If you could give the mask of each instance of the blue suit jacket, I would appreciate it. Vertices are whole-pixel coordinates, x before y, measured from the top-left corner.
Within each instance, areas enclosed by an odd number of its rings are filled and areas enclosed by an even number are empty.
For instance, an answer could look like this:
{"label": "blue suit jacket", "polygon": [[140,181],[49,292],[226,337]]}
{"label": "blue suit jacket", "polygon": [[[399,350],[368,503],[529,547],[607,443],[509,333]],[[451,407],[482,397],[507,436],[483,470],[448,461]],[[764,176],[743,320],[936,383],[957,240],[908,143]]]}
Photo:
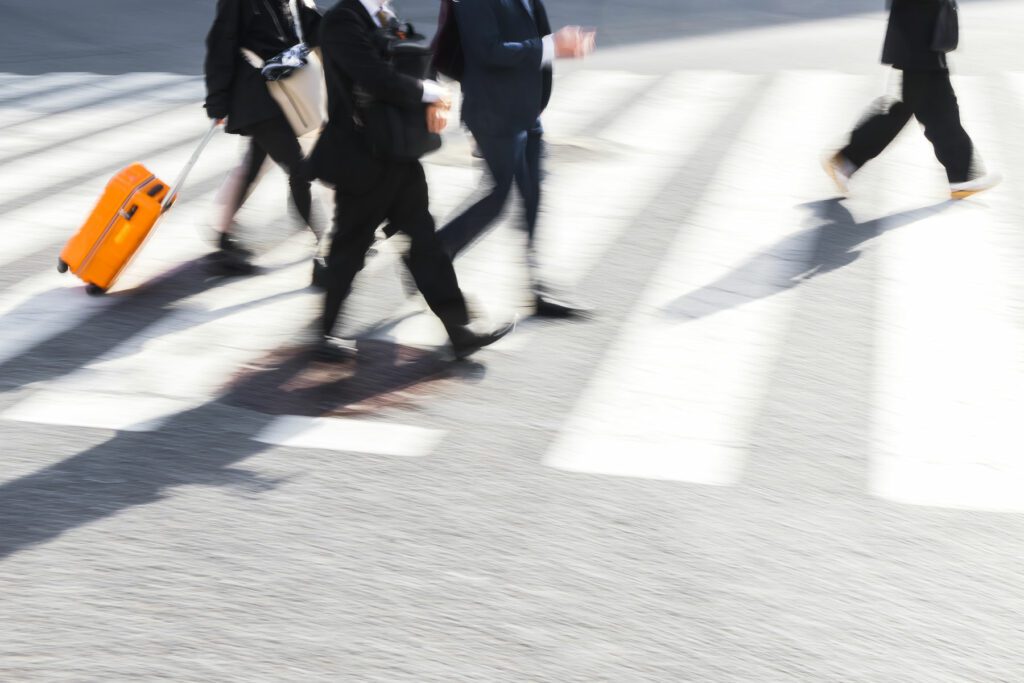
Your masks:
{"label": "blue suit jacket", "polygon": [[534,0],[534,17],[530,16],[522,0],[456,0],[455,6],[465,59],[465,70],[462,81],[463,102],[462,119],[475,134],[509,135],[532,128],[550,99],[552,82],[551,67],[541,68],[543,50],[542,37],[552,32],[542,0]]}

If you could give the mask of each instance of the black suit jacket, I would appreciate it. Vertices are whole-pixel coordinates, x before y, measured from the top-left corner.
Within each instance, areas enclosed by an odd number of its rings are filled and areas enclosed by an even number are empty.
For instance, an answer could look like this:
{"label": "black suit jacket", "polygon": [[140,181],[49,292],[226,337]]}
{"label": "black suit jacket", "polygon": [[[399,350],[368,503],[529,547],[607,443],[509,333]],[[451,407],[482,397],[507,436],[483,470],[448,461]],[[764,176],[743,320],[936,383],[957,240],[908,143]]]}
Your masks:
{"label": "black suit jacket", "polygon": [[940,70],[948,68],[945,54],[931,49],[940,7],[940,0],[892,0],[890,10],[889,22],[883,50],[882,62],[903,70]]}
{"label": "black suit jacket", "polygon": [[383,162],[371,155],[369,146],[357,122],[354,91],[357,85],[375,99],[401,106],[422,107],[423,84],[420,80],[397,72],[382,56],[373,39],[378,27],[359,0],[342,0],[323,16],[320,35],[328,99],[328,121],[311,159],[311,175],[335,184],[341,192],[352,194],[362,194],[369,190],[379,177]]}
{"label": "black suit jacket", "polygon": [[551,95],[552,72],[549,67],[541,68],[543,50],[542,37],[551,33],[550,24],[542,0],[533,0],[534,14],[532,18],[521,0],[459,0],[455,5],[465,60],[465,71],[461,82],[463,94],[462,119],[477,134],[507,135],[531,128],[547,105]]}
{"label": "black suit jacket", "polygon": [[[270,96],[265,82],[259,72],[242,57],[240,48],[247,48],[266,60],[295,45],[298,39],[287,3],[280,0],[218,0],[215,18],[206,40],[207,50],[204,69],[207,89],[205,106],[211,118],[227,117],[227,131],[233,133],[244,133],[249,125],[283,115],[280,108]],[[321,16],[313,3],[300,0],[298,5],[304,36],[309,47],[317,47]]]}

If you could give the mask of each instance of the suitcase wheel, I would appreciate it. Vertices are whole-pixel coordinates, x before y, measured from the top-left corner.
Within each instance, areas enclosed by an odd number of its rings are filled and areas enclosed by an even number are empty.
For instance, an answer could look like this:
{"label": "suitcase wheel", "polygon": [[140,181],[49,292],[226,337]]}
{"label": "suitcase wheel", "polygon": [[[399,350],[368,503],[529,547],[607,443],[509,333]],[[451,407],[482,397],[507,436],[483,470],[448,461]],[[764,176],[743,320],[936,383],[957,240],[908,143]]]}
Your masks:
{"label": "suitcase wheel", "polygon": [[105,294],[106,290],[103,288],[91,283],[86,285],[85,291],[88,295],[93,296],[99,296]]}
{"label": "suitcase wheel", "polygon": [[66,273],[69,268],[68,264],[61,259],[58,259],[57,265],[57,269],[59,273]]}

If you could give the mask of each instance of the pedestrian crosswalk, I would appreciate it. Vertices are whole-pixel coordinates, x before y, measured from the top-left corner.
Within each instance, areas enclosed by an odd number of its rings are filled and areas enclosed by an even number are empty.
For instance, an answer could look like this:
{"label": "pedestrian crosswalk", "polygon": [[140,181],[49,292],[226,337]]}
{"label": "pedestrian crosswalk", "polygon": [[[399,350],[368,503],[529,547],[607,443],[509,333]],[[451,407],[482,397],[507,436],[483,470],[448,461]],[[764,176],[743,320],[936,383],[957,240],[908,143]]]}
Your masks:
{"label": "pedestrian crosswalk", "polygon": [[[813,248],[813,235],[804,229],[800,205],[829,194],[825,178],[810,165],[785,175],[765,175],[765,161],[793,156],[813,159],[830,132],[820,109],[799,111],[786,118],[772,114],[785,108],[806,87],[831,96],[829,76],[790,75],[777,80],[765,95],[719,171],[718,182],[659,268],[627,326],[628,332],[614,345],[605,364],[563,432],[563,438],[548,455],[548,464],[568,470],[673,479],[720,485],[735,483],[741,474],[744,442],[796,299],[793,287]],[[747,188],[738,203],[735,186]],[[628,414],[631,420],[617,420],[614,416]]]}
{"label": "pedestrian crosswalk", "polygon": [[[879,247],[886,295],[880,299],[878,322],[878,369],[872,490],[881,496],[911,503],[1021,510],[1024,481],[1024,427],[1016,416],[1024,398],[1024,340],[1019,315],[1019,267],[1014,258],[1014,247],[1021,225],[1009,188],[981,199],[985,208],[959,204],[926,212],[922,219],[888,231]],[[1004,144],[992,134],[996,126],[991,108],[984,108],[986,92],[976,80],[963,80],[957,84],[969,126],[977,124],[976,143],[986,150],[988,160],[1013,172],[1012,137]],[[895,164],[905,167],[930,153],[924,137],[906,137],[894,152],[888,183],[891,193],[881,198],[880,208],[892,223],[909,204],[900,198],[929,176],[937,186],[943,181],[929,170],[916,175],[897,173]]]}
{"label": "pedestrian crosswalk", "polygon": [[[870,450],[865,494],[903,504],[1024,512],[1024,349],[1024,284],[1015,260],[1024,250],[1013,175],[1024,152],[1013,144],[1012,116],[1024,112],[1024,74],[1005,73],[956,79],[966,125],[986,158],[1009,176],[1003,188],[964,203],[949,203],[941,172],[924,137],[909,129],[886,154],[854,178],[852,198],[839,207],[817,158],[838,143],[872,95],[876,79],[825,71],[785,72],[768,76],[693,70],[663,76],[583,69],[560,76],[545,126],[549,149],[538,254],[544,278],[568,290],[578,289],[611,258],[630,260],[649,274],[628,316],[608,337],[592,340],[602,357],[537,461],[555,472],[654,479],[717,486],[741,485],[753,450],[754,426],[777,381],[779,358],[801,352],[787,334],[802,303],[802,286],[835,287],[835,315],[844,315],[842,291],[831,275],[867,255],[874,268],[874,333]],[[320,296],[308,286],[312,237],[291,230],[284,179],[274,169],[240,215],[253,240],[276,244],[260,258],[261,276],[204,284],[194,265],[208,252],[215,193],[240,156],[239,140],[222,135],[203,157],[179,203],[110,296],[89,298],[77,280],[52,270],[60,245],[85,215],[112,171],[138,158],[169,180],[204,132],[201,79],[161,74],[55,74],[39,77],[5,76],[0,102],[0,211],[0,392],[0,421],[140,432],[167,429],[176,417],[220,399],[245,371],[285,348],[302,346],[317,315]],[[442,452],[450,434],[411,415],[376,419],[333,415],[292,415],[277,411],[251,439],[269,445],[408,457]],[[455,265],[478,310],[494,320],[528,315],[525,252],[514,209]],[[107,328],[95,351],[61,372],[8,383],[2,375],[104,316],[130,316],[132,298],[154,283],[188,276],[198,281],[139,320]],[[433,212],[441,223],[487,188],[464,133],[455,130],[443,151],[426,160]],[[619,253],[643,211],[672,188],[687,188],[684,171],[710,174],[689,211],[667,226],[670,248],[653,256]],[[395,295],[362,339],[416,350],[443,346],[444,331],[419,301]],[[694,157],[730,114],[752,102],[743,124],[712,168],[695,168]],[[362,282],[396,281],[400,243],[390,240],[368,261]],[[543,337],[559,331],[530,326],[483,354],[544,353]],[[841,260],[820,258],[820,241],[845,232],[849,247]]]}

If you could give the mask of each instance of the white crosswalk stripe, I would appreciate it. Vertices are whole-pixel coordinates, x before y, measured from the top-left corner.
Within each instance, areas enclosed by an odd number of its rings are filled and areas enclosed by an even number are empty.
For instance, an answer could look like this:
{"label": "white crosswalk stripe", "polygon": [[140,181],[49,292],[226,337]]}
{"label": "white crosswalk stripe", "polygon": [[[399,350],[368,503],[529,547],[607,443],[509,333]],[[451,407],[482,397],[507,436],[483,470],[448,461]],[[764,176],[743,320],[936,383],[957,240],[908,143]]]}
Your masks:
{"label": "white crosswalk stripe", "polygon": [[276,419],[255,437],[256,441],[273,445],[345,451],[370,454],[412,457],[428,455],[438,444],[445,434],[439,430],[344,418],[315,418],[295,416],[284,416]]}
{"label": "white crosswalk stripe", "polygon": [[22,155],[27,155],[42,146],[50,155],[59,153],[66,145],[85,136],[92,136],[107,130],[118,128],[129,131],[151,116],[165,113],[170,109],[180,117],[187,119],[196,113],[201,93],[202,84],[192,78],[172,77],[153,83],[150,95],[144,99],[126,98],[105,103],[99,116],[91,109],[74,109],[44,117],[34,116],[19,124],[15,134],[5,135],[0,151],[0,162]]}
{"label": "white crosswalk stripe", "polygon": [[160,97],[160,89],[187,80],[195,82],[194,78],[165,74],[136,73],[122,76],[97,78],[89,83],[80,83],[74,88],[61,88],[20,98],[14,106],[6,106],[0,114],[0,128],[9,133],[16,131],[22,124],[37,122],[53,114],[74,110],[96,112],[109,102],[123,102],[145,96],[150,88],[155,96]]}
{"label": "white crosswalk stripe", "polygon": [[6,164],[0,169],[0,200],[14,199],[37,190],[41,179],[54,184],[75,178],[90,169],[90,163],[101,167],[126,156],[146,155],[146,149],[158,149],[171,143],[183,143],[205,129],[200,116],[182,116],[180,111],[172,110],[143,126],[133,129],[109,131],[64,145],[52,154],[41,157],[29,157]]}
{"label": "white crosswalk stripe", "polygon": [[[875,84],[873,79],[824,71],[755,76],[709,71],[682,71],[664,78],[584,69],[560,77],[545,126],[550,153],[538,247],[544,278],[572,291],[606,261],[610,249],[679,174],[703,143],[747,95],[764,86],[742,131],[731,141],[695,211],[681,220],[669,250],[651,265],[653,274],[618,338],[595,340],[606,352],[542,459],[555,470],[726,486],[742,483],[757,420],[785,342],[818,235],[807,205],[833,195],[816,161],[842,137]],[[914,129],[856,178],[850,208],[859,220],[879,220],[882,232],[868,247],[879,265],[871,448],[865,492],[895,503],[1024,512],[1024,430],[1016,417],[1024,407],[1022,284],[1013,261],[1021,213],[1009,191],[949,207],[944,178],[926,140]],[[240,370],[301,339],[317,316],[321,296],[307,286],[312,239],[300,232],[262,258],[266,273],[203,290],[176,301],[146,326],[72,372],[20,388],[0,419],[123,431],[159,430],[176,416],[217,399]],[[133,154],[168,181],[204,130],[200,80],[162,74],[110,77],[63,73],[35,78],[0,75],[0,126],[11,132],[0,143],[0,220],[10,238],[0,254],[0,268],[24,265],[62,242],[87,213],[110,173]],[[211,250],[203,232],[211,221],[213,189],[239,158],[239,140],[223,135],[199,164],[188,192],[120,282],[113,296],[89,299],[77,279],[40,269],[0,290],[0,363],[7,363],[113,307],[156,278],[164,277]],[[447,433],[409,421],[287,415],[271,418],[254,439],[270,445],[407,457],[427,456],[441,448]],[[461,284],[490,318],[508,318],[529,308],[524,239],[513,212],[455,263]],[[994,88],[1008,89],[1024,112],[1024,73],[957,79],[967,128],[991,165],[1011,171],[1021,152],[999,145],[1005,125],[987,99]],[[486,176],[464,133],[453,131],[444,150],[426,161],[433,212],[441,224],[486,188]],[[443,347],[445,331],[417,298],[380,312],[384,322],[366,337],[415,348]],[[286,184],[276,170],[244,209],[253,222],[274,231],[284,215]],[[360,277],[393,279],[400,246],[388,241]],[[533,350],[543,331],[514,334],[489,354]],[[143,93],[128,104],[117,95]]]}
{"label": "white crosswalk stripe", "polygon": [[[808,89],[820,94],[823,102],[837,108],[843,81],[829,75],[792,74],[775,82],[718,172],[721,178],[654,278],[627,327],[629,331],[614,347],[546,461],[561,469],[719,484],[733,484],[740,475],[751,422],[794,302],[793,285],[812,246],[800,205],[827,194],[826,178],[809,163],[792,175],[772,172],[786,156],[812,159],[833,133],[827,126],[838,112],[802,109],[787,118],[775,116]],[[742,202],[736,202],[734,184],[747,189]]]}
{"label": "white crosswalk stripe", "polygon": [[13,76],[0,95],[0,103],[6,110],[13,106],[20,108],[20,102],[37,95],[41,97],[58,89],[64,89],[71,90],[86,87],[92,83],[108,80],[109,77],[88,73],[61,72],[34,76]]}
{"label": "white crosswalk stripe", "polygon": [[[114,297],[96,299],[86,296],[81,282],[49,270],[23,282],[20,286],[0,293],[0,328],[11,330],[0,341],[0,362],[21,353],[33,345],[69,329],[114,302]],[[199,257],[208,250],[195,226],[208,224],[204,201],[210,192],[193,197],[197,202],[183,201],[161,224],[150,242],[134,261],[119,282],[118,290],[127,290],[160,276],[187,260]],[[19,227],[21,235],[0,257],[0,267],[51,246],[54,265],[62,242],[81,222],[90,209],[105,180],[97,181],[92,197],[77,193],[75,200],[55,202],[43,200],[7,213],[3,219],[4,223]],[[193,187],[223,176],[235,158],[233,140],[219,139],[194,172]],[[147,159],[147,166],[168,180],[190,154],[190,148],[183,146]],[[192,123],[197,134],[201,131],[202,121]]]}
{"label": "white crosswalk stripe", "polygon": [[542,270],[549,272],[548,279],[569,287],[575,286],[622,231],[629,226],[633,217],[653,200],[718,121],[733,107],[740,96],[753,82],[755,78],[725,73],[690,72],[665,79],[645,98],[635,104],[597,137],[602,159],[584,164],[582,168],[553,177],[545,190],[551,198],[545,220],[550,226],[562,226],[559,230],[549,229],[538,236]]}
{"label": "white crosswalk stripe", "polygon": [[[1024,402],[1024,330],[1011,318],[1015,307],[1012,284],[1018,264],[1009,260],[1005,231],[1017,231],[1021,226],[1006,222],[1008,195],[996,192],[987,197],[988,211],[964,204],[931,213],[886,235],[881,247],[886,296],[880,301],[875,453],[871,487],[876,494],[904,503],[1024,512],[1024,426],[1018,417]],[[930,146],[921,135],[904,136],[889,154],[886,182],[893,191],[882,199],[886,216],[927,203],[922,190],[934,189],[933,196],[944,188],[944,177],[930,161]],[[988,161],[997,161],[1001,146],[985,134],[994,127],[981,82],[963,77],[956,82],[959,98],[967,103],[964,116],[980,131],[973,139]]]}

